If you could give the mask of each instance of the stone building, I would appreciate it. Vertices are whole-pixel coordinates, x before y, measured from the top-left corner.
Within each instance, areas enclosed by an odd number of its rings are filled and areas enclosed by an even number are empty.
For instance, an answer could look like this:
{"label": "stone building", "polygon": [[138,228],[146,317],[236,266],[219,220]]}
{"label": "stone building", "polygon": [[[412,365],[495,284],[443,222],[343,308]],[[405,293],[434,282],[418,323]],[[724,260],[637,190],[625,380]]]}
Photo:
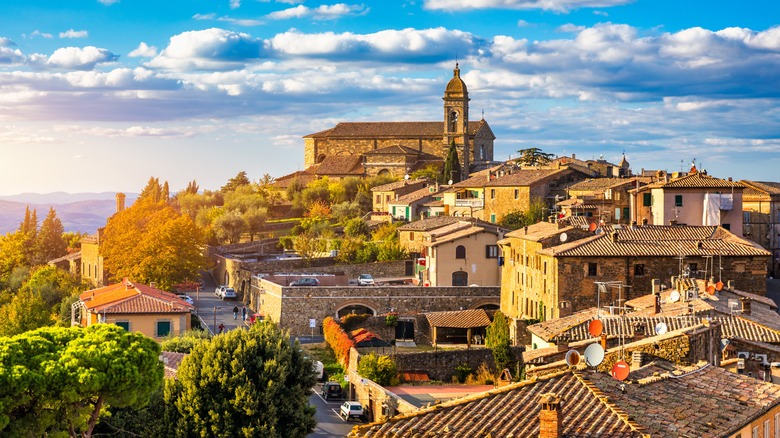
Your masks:
{"label": "stone building", "polygon": [[743,236],[757,243],[772,253],[769,268],[770,275],[776,278],[780,273],[780,182],[764,182],[743,180],[739,182],[745,186],[742,201],[743,223]]}
{"label": "stone building", "polygon": [[[595,234],[560,223],[556,224],[542,223],[508,233],[500,243],[504,259],[501,310],[514,320],[531,319],[552,319],[597,305],[597,296],[601,304],[610,303],[618,305],[620,301],[651,293],[651,278],[669,279],[674,276],[687,276],[693,278],[711,278],[733,281],[736,287],[743,291],[764,295],[766,290],[766,264],[770,254],[754,243],[735,235],[721,227],[681,226],[661,226],[617,227]],[[619,282],[623,288],[608,288],[607,293],[597,294],[598,282]]]}
{"label": "stone building", "polygon": [[[97,233],[85,237],[81,239],[81,266],[80,273],[82,280],[87,281],[94,286],[100,287],[108,284],[108,273],[103,267],[104,260],[100,252],[100,241],[102,237],[103,228],[99,228]],[[123,193],[116,193],[116,213],[123,211],[125,208],[126,195]]]}
{"label": "stone building", "polygon": [[469,96],[467,86],[460,76],[460,70],[457,63],[452,77],[445,89],[443,100],[443,122],[341,122],[332,128],[304,136],[304,163],[307,168],[324,162],[334,156],[348,161],[361,156],[363,169],[366,176],[389,174],[399,177],[432,164],[438,166],[445,160],[451,143],[455,143],[463,173],[460,177],[465,177],[474,166],[485,165],[493,160],[495,136],[484,118],[475,122],[469,120]]}
{"label": "stone building", "polygon": [[595,224],[604,223],[612,223],[627,224],[631,221],[630,208],[630,199],[629,190],[650,183],[650,178],[616,178],[598,178],[588,179],[566,187],[566,193],[570,198],[556,204],[563,217],[576,216],[587,217],[589,221]]}

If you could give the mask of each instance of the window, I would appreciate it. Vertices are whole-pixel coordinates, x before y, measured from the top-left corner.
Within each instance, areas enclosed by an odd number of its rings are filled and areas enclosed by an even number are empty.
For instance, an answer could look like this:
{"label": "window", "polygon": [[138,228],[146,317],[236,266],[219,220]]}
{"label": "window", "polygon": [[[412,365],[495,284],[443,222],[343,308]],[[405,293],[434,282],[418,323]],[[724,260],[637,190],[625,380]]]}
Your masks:
{"label": "window", "polygon": [[514,189],[514,198],[515,200],[519,199],[519,189]]}
{"label": "window", "polygon": [[644,270],[644,264],[635,264],[634,267],[634,276],[643,276],[645,275]]}
{"label": "window", "polygon": [[626,207],[624,207],[623,210],[623,215],[622,219],[627,221],[630,220],[630,208]]}
{"label": "window", "polygon": [[490,217],[490,222],[492,223],[496,223],[496,216],[495,214],[491,214]]}
{"label": "window", "polygon": [[587,263],[588,276],[597,276],[598,269],[597,268],[597,263],[593,263],[589,262],[590,263]]}
{"label": "window", "polygon": [[749,223],[750,221],[750,211],[743,211],[743,222],[745,223]]}
{"label": "window", "polygon": [[381,202],[381,195],[377,194],[376,197],[376,201],[374,201],[378,204],[382,203]]}
{"label": "window", "polygon": [[415,236],[414,237],[414,232],[410,232],[409,235],[409,240],[412,241],[414,240]]}
{"label": "window", "polygon": [[495,199],[495,189],[491,189],[490,191],[490,195],[491,199]]}
{"label": "window", "polygon": [[465,259],[466,257],[466,248],[462,245],[460,245],[456,247],[455,254],[455,258],[458,259]]}
{"label": "window", "polygon": [[682,207],[683,205],[683,196],[681,195],[675,195],[675,206],[678,207]]}
{"label": "window", "polygon": [[698,271],[698,267],[697,263],[689,263],[689,269],[691,273],[697,273]]}
{"label": "window", "polygon": [[652,204],[652,197],[651,193],[647,193],[643,194],[643,206],[646,207],[650,207]]}
{"label": "window", "polygon": [[775,438],[780,438],[780,413],[776,413],[774,417],[774,422]]}
{"label": "window", "polygon": [[725,229],[726,230],[730,230],[730,224],[728,223],[723,223],[725,224],[721,224],[721,227]]}
{"label": "window", "polygon": [[499,249],[497,245],[486,245],[486,258],[498,258],[499,254]]}
{"label": "window", "polygon": [[156,326],[155,337],[163,337],[168,335],[171,331],[171,323],[168,319],[163,321],[157,321]]}
{"label": "window", "polygon": [[759,433],[758,426],[754,426],[752,430],[752,438],[759,438]]}
{"label": "window", "polygon": [[764,423],[763,427],[764,431],[764,438],[771,438],[770,420],[765,420]]}
{"label": "window", "polygon": [[118,326],[123,328],[124,330],[129,332],[130,330],[130,322],[128,321],[117,321],[114,323]]}

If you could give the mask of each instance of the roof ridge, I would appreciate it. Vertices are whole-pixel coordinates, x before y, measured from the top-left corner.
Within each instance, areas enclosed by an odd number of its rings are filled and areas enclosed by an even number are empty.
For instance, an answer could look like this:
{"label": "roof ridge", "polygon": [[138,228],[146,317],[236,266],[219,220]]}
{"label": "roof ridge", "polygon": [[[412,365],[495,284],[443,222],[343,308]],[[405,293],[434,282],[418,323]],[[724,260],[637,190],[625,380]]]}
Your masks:
{"label": "roof ridge", "polygon": [[612,412],[630,428],[636,432],[642,432],[645,428],[632,419],[629,414],[610,400],[608,395],[607,395],[592,382],[586,378],[579,372],[572,372],[575,378],[590,391],[592,395],[598,399],[604,406]]}

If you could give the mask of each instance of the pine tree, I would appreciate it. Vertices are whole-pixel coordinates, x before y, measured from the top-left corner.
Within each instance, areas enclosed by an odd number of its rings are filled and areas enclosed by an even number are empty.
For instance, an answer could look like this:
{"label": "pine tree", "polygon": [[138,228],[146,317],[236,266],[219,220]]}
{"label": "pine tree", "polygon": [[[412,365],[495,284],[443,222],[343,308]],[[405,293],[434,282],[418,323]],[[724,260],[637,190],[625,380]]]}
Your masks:
{"label": "pine tree", "polygon": [[67,242],[63,239],[64,227],[55,210],[52,207],[42,223],[37,240],[36,261],[40,263],[44,263],[62,256],[67,253]]}
{"label": "pine tree", "polygon": [[161,201],[162,197],[162,192],[163,190],[158,178],[150,177],[149,181],[138,197],[137,201],[146,201],[157,202]]}
{"label": "pine tree", "polygon": [[194,195],[198,193],[199,189],[199,187],[195,179],[194,181],[189,182],[185,191],[186,194],[192,194]]}
{"label": "pine tree", "polygon": [[161,200],[168,202],[170,198],[169,182],[165,181],[162,188]]}

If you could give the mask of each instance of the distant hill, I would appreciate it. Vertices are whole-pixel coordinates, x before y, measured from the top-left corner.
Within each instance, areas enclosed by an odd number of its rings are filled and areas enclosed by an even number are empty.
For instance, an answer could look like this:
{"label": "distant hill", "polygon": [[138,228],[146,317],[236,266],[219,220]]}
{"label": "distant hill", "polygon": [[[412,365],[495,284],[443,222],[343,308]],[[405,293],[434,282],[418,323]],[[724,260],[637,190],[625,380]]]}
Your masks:
{"label": "distant hill", "polygon": [[[106,219],[115,213],[116,206],[115,199],[115,193],[108,192],[100,193],[84,193],[70,194],[62,192],[44,194],[25,194],[10,196],[0,196],[0,233],[4,234],[16,230],[24,217],[25,208],[29,205],[30,209],[37,209],[39,224],[42,222],[48,212],[50,206],[54,208],[58,216],[62,220],[65,231],[95,233],[99,227],[105,226]],[[126,205],[129,207],[138,195],[134,194],[127,194]]]}

